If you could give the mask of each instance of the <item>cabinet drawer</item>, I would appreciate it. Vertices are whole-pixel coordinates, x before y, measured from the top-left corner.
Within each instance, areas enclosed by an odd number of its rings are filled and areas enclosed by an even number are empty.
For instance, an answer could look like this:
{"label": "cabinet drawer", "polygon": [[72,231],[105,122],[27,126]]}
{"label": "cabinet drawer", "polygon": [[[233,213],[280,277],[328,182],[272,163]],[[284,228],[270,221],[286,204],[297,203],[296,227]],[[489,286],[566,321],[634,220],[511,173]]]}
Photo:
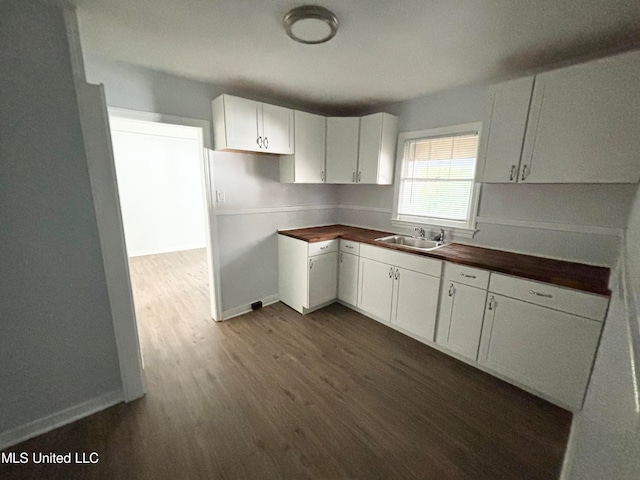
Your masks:
{"label": "cabinet drawer", "polygon": [[360,249],[360,244],[361,243],[347,240],[340,239],[340,251],[356,255],[359,255]]}
{"label": "cabinet drawer", "polygon": [[488,271],[457,264],[446,262],[444,269],[444,276],[446,280],[456,282],[483,289],[488,289],[490,272]]}
{"label": "cabinet drawer", "polygon": [[544,306],[599,321],[603,321],[607,311],[609,299],[606,297],[543,283],[501,274],[491,273],[489,291],[531,303]]}
{"label": "cabinet drawer", "polygon": [[394,250],[373,246],[366,244],[362,244],[360,248],[360,256],[402,268],[437,277],[440,277],[442,273],[442,261],[415,254],[399,252]]}
{"label": "cabinet drawer", "polygon": [[312,256],[320,254],[324,254],[338,251],[339,242],[336,238],[336,240],[331,240],[320,242],[309,243],[308,250],[308,256]]}

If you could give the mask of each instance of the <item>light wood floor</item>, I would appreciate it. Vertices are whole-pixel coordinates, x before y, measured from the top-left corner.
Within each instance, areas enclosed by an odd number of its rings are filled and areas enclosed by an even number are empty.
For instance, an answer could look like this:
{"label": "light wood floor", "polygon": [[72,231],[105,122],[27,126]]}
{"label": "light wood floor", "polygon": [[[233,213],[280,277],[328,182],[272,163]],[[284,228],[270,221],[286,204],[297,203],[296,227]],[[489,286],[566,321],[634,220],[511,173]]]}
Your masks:
{"label": "light wood floor", "polygon": [[131,267],[145,368],[147,397],[131,404],[122,404],[12,448],[16,452],[99,452],[98,465],[0,465],[0,478],[123,479],[484,479],[557,479],[570,427],[571,414],[457,361],[337,304],[304,317],[280,303],[223,323],[214,323],[208,316],[206,273],[203,250],[132,258]]}

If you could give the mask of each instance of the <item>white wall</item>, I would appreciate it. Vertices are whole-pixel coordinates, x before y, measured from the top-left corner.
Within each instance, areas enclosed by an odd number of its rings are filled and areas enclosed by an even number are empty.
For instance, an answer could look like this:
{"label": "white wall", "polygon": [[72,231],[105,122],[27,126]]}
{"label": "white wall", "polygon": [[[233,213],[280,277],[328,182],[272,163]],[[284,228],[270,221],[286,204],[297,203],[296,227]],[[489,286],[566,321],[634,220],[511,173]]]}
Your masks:
{"label": "white wall", "polygon": [[[458,239],[471,244],[606,266],[614,266],[618,254],[620,238],[615,233],[624,229],[635,190],[635,185],[498,185],[484,184],[482,190],[479,211],[478,232],[473,240]],[[489,99],[489,88],[485,86],[473,86],[409,101],[390,107],[400,116],[399,131],[414,131],[483,120]],[[341,208],[338,216],[339,222],[395,231],[390,221],[393,204],[393,187],[346,185],[340,187],[340,203],[354,208]],[[523,221],[541,224],[553,224],[568,231],[550,230],[541,225],[526,228],[517,224]]]}
{"label": "white wall", "polygon": [[205,205],[202,174],[202,140],[197,128],[113,118],[110,121],[115,162],[128,256],[136,256],[206,247],[205,226]]}
{"label": "white wall", "polygon": [[594,480],[605,479],[634,480],[640,478],[640,393],[638,389],[640,378],[640,310],[639,306],[640,294],[640,191],[630,217],[623,250],[616,269],[612,299],[583,410],[575,415],[563,479],[568,480]]}
{"label": "white wall", "polygon": [[0,52],[0,169],[0,324],[0,445],[17,438],[12,432],[97,398],[122,390],[122,386],[106,282],[66,36],[62,11],[45,3],[20,0],[0,1],[0,30],[2,37]]}

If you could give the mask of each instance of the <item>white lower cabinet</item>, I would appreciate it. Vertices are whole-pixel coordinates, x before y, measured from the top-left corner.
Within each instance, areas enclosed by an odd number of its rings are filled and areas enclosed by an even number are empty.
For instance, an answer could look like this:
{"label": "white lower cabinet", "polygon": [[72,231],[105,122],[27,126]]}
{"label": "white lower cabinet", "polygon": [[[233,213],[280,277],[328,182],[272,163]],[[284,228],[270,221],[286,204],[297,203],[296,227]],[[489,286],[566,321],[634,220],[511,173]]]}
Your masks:
{"label": "white lower cabinet", "polygon": [[278,235],[279,288],[280,300],[299,312],[304,314],[337,298],[338,252],[338,240],[310,243],[283,235]]}
{"label": "white lower cabinet", "polygon": [[339,256],[338,295],[338,299],[353,306],[357,306],[358,273],[359,267],[359,256],[350,253],[340,252]]}
{"label": "white lower cabinet", "polygon": [[359,291],[360,297],[358,304],[361,309],[379,319],[389,322],[391,315],[391,310],[393,291],[393,266],[366,258],[360,258],[360,287]]}
{"label": "white lower cabinet", "polygon": [[[486,305],[483,330],[478,362],[486,367],[569,407],[581,408],[602,329],[602,317],[596,320],[577,315],[573,311],[582,309],[580,299],[572,298],[568,301],[562,297],[566,291],[571,297],[584,296],[584,303],[601,304],[593,312],[606,310],[607,298],[540,284],[540,288],[530,288],[537,283],[495,274],[499,281],[494,283],[493,275]],[[511,290],[516,290],[520,283],[525,284],[525,291],[535,303],[516,298],[511,298],[493,291],[505,278],[510,278]],[[543,305],[547,301],[554,304],[555,309]],[[561,311],[556,308],[561,308],[568,311]]]}
{"label": "white lower cabinet", "polygon": [[401,328],[430,341],[433,341],[437,314],[437,301],[440,288],[440,278],[400,268],[395,268],[394,279],[394,288],[393,303],[391,315],[391,322]]}
{"label": "white lower cabinet", "polygon": [[360,271],[359,308],[381,321],[389,322],[412,334],[433,342],[435,328],[442,262],[432,259],[366,245],[362,245],[360,251]]}
{"label": "white lower cabinet", "polygon": [[478,269],[450,263],[446,263],[443,286],[440,296],[440,305],[436,343],[473,361],[477,359],[484,314],[484,309],[490,272]]}

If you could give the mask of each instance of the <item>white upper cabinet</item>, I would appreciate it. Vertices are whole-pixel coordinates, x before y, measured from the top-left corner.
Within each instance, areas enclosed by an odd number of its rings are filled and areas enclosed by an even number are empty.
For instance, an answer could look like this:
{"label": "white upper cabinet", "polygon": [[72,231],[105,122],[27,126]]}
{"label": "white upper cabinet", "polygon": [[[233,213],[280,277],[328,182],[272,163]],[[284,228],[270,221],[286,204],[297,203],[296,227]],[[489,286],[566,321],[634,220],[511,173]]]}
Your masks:
{"label": "white upper cabinet", "polygon": [[640,150],[640,92],[640,52],[636,51],[542,74],[536,77],[523,153],[521,177],[528,183],[637,183],[640,179],[640,162],[637,157]]}
{"label": "white upper cabinet", "polygon": [[640,95],[637,88],[640,83],[640,52],[632,52],[544,73],[533,78],[524,78],[496,86],[489,111],[488,127],[480,148],[479,177],[481,182],[510,183],[637,183],[640,179],[640,163],[637,158],[640,147]]}
{"label": "white upper cabinet", "polygon": [[480,150],[485,162],[479,162],[479,181],[489,183],[508,183],[517,181],[520,169],[520,163],[528,114],[534,81],[533,76],[503,83],[495,86],[492,92],[485,132]]}
{"label": "white upper cabinet", "polygon": [[326,117],[326,182],[335,184],[346,183],[356,183],[357,179],[359,137],[360,125],[360,121],[359,117]]}
{"label": "white upper cabinet", "polygon": [[293,110],[228,95],[222,95],[212,101],[214,140],[216,150],[235,150],[279,154],[293,154]]}
{"label": "white upper cabinet", "polygon": [[356,177],[357,183],[372,184],[381,184],[388,185],[392,184],[398,127],[397,117],[386,113],[378,113],[360,117],[359,147],[358,156],[358,169]]}
{"label": "white upper cabinet", "polygon": [[284,183],[323,183],[325,179],[325,154],[326,126],[325,117],[300,111],[294,111],[294,154],[280,157],[280,181]]}

